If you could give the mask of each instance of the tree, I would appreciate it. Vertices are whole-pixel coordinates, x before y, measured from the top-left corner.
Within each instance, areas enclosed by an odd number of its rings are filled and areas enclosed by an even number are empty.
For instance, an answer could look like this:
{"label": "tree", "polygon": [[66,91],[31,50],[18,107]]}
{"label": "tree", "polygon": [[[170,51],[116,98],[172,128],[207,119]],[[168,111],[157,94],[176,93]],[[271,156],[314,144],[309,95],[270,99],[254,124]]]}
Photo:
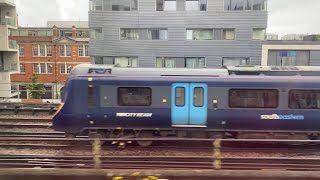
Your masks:
{"label": "tree", "polygon": [[31,78],[30,79],[32,83],[28,85],[27,84],[27,89],[29,92],[29,97],[32,99],[41,99],[43,94],[45,94],[46,90],[44,86],[44,84],[40,83],[38,83],[38,76],[37,74],[33,74]]}

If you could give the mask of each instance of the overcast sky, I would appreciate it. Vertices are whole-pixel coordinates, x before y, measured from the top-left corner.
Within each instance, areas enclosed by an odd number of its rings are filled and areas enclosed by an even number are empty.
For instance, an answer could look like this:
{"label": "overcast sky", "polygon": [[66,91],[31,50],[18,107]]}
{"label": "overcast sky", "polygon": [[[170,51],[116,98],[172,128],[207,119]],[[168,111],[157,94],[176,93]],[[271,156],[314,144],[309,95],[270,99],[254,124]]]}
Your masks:
{"label": "overcast sky", "polygon": [[[268,0],[269,19],[267,32],[272,33],[276,33],[280,35],[294,33],[301,33],[305,34],[320,33],[320,0]],[[79,21],[77,20],[87,21],[88,15],[88,0],[14,0],[16,1],[19,17],[19,22],[21,26],[45,26],[47,21],[68,20]]]}

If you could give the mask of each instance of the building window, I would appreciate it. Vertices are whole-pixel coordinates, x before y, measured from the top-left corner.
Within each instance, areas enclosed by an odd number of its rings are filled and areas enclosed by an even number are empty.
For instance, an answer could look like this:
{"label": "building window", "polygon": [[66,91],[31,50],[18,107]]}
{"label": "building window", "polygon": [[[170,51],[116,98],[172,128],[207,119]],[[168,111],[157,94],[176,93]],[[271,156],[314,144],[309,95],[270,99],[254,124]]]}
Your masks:
{"label": "building window", "polygon": [[41,44],[35,44],[32,46],[33,56],[34,57],[51,57],[52,55],[52,49],[51,45]]}
{"label": "building window", "polygon": [[90,0],[89,3],[89,7],[90,11],[94,11],[101,10],[99,11],[103,10],[103,0]]}
{"label": "building window", "polygon": [[78,53],[79,57],[88,57],[89,56],[88,53],[88,45],[79,45],[78,48]]}
{"label": "building window", "polygon": [[157,8],[156,6],[157,11],[176,11],[177,9],[177,4],[176,0],[157,0],[157,5],[156,3]]}
{"label": "building window", "polygon": [[38,64],[33,64],[33,71],[35,74],[39,74],[40,70],[39,69],[39,64],[37,63]]}
{"label": "building window", "polygon": [[71,46],[69,45],[65,45],[66,52],[66,56],[71,56]]}
{"label": "building window", "polygon": [[196,58],[198,57],[193,58],[189,57],[191,58],[185,58],[186,69],[187,68],[204,68],[205,66],[205,58]]}
{"label": "building window", "polygon": [[229,91],[229,107],[232,108],[277,108],[278,106],[278,99],[279,95],[278,94],[278,90],[258,90],[238,89],[234,89]]}
{"label": "building window", "polygon": [[290,91],[289,92],[289,98],[288,96],[289,102],[289,108],[292,109],[320,109],[320,90],[292,90]]}
{"label": "building window", "polygon": [[40,63],[40,71],[41,73],[45,73],[48,71],[46,69],[47,67],[45,63]]}
{"label": "building window", "polygon": [[12,36],[21,36],[28,37],[26,36],[39,37],[46,37],[53,36],[53,32],[51,28],[51,30],[35,30],[37,31],[33,30],[19,30],[21,29],[12,31]]}
{"label": "building window", "polygon": [[281,66],[297,66],[297,51],[281,51],[279,52],[279,56],[281,59]]}
{"label": "building window", "polygon": [[79,37],[86,38],[90,37],[89,34],[90,33],[89,30],[78,30],[76,33],[76,37]]}
{"label": "building window", "polygon": [[61,63],[60,66],[60,74],[69,74],[70,73],[72,69],[72,65],[71,64]]}
{"label": "building window", "polygon": [[156,60],[156,67],[161,68],[165,67],[166,68],[175,68],[176,66],[176,58],[166,57],[157,57]]}
{"label": "building window", "polygon": [[72,31],[68,30],[59,30],[59,36],[64,37],[72,37]]}
{"label": "building window", "polygon": [[36,31],[28,30],[28,36],[37,36],[38,35],[38,31]]}
{"label": "building window", "polygon": [[252,10],[267,10],[267,0],[253,0],[251,1],[252,5]]}
{"label": "building window", "polygon": [[[112,58],[108,58],[108,59],[112,59],[110,61],[104,62],[103,58],[104,60],[104,58],[100,56],[94,56],[96,57],[92,57],[92,64],[113,64],[113,62]],[[105,58],[107,59],[107,57]]]}
{"label": "building window", "polygon": [[112,11],[136,11],[138,8],[138,1],[136,0],[112,0]]}
{"label": "building window", "polygon": [[186,36],[187,40],[235,40],[235,29],[187,29]]}
{"label": "building window", "polygon": [[268,66],[310,66],[310,51],[296,50],[291,51],[289,50],[269,50],[268,53]]}
{"label": "building window", "polygon": [[25,53],[24,45],[20,44],[19,47],[19,56],[22,57],[26,54]]}
{"label": "building window", "polygon": [[265,40],[266,36],[266,29],[260,28],[254,28],[253,31],[252,39],[255,40]]}
{"label": "building window", "polygon": [[118,105],[121,106],[151,106],[152,100],[152,93],[151,88],[143,87],[120,87],[122,88],[118,88]]}
{"label": "building window", "polygon": [[44,45],[40,45],[40,55],[41,57],[45,57],[46,55],[46,46]]}
{"label": "building window", "polygon": [[167,29],[135,29],[121,28],[120,31],[120,39],[123,40],[167,40]]}
{"label": "building window", "polygon": [[33,57],[35,57],[39,56],[39,47],[36,43],[36,45],[32,45]]}
{"label": "building window", "polygon": [[94,28],[90,30],[90,38],[95,39],[102,39],[103,37],[103,35],[102,28]]}
{"label": "building window", "polygon": [[60,56],[63,57],[70,57],[71,55],[71,46],[69,45],[60,45]]}
{"label": "building window", "polygon": [[99,57],[95,56],[97,57],[93,57],[94,64],[101,64],[114,65],[118,67],[138,67],[138,57]]}
{"label": "building window", "polygon": [[226,40],[235,40],[235,30],[233,29],[224,29],[222,30],[223,34],[223,38],[221,39]]}
{"label": "building window", "polygon": [[52,64],[50,63],[34,63],[33,66],[33,70],[35,74],[51,74],[52,72]]}
{"label": "building window", "polygon": [[224,9],[227,11],[246,11],[250,10],[261,11],[265,11],[267,8],[267,0],[224,0]]}
{"label": "building window", "polygon": [[52,46],[50,45],[46,45],[46,54],[49,58],[50,57],[52,56]]}
{"label": "building window", "polygon": [[114,65],[118,67],[138,67],[138,58],[134,57],[115,57],[114,60]]}
{"label": "building window", "polygon": [[186,0],[186,10],[189,11],[206,11],[207,9],[207,0]]}
{"label": "building window", "polygon": [[176,68],[174,67],[181,68],[204,68],[205,66],[205,58],[203,57],[164,57],[157,57],[156,60],[156,67],[161,68]]}
{"label": "building window", "polygon": [[222,60],[222,66],[243,66],[250,65],[250,58],[248,57],[223,57]]}
{"label": "building window", "polygon": [[213,29],[187,29],[187,40],[213,40]]}
{"label": "building window", "polygon": [[20,63],[20,73],[25,73],[26,72],[25,65],[24,63]]}

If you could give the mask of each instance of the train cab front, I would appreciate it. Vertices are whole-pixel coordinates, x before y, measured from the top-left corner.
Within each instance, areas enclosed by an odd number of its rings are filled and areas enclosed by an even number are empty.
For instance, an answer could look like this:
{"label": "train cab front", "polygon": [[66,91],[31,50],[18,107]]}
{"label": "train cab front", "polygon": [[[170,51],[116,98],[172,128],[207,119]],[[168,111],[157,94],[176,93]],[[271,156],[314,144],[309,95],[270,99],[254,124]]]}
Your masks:
{"label": "train cab front", "polygon": [[77,117],[76,115],[72,113],[68,113],[70,109],[69,109],[67,104],[63,103],[61,103],[59,108],[55,114],[52,120],[52,124],[53,124],[52,128],[56,131],[63,132],[67,135],[67,137],[70,135],[74,136],[80,131],[77,125],[76,121]]}

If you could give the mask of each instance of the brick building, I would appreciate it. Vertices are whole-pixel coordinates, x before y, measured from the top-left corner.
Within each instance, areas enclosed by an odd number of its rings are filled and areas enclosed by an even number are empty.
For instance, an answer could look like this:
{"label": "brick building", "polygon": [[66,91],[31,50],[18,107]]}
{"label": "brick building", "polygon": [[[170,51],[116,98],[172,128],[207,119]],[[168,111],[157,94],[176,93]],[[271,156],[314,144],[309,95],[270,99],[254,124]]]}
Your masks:
{"label": "brick building", "polygon": [[[18,98],[26,98],[27,96],[26,88],[25,84],[30,82],[30,78],[34,73],[39,75],[39,81],[44,83],[47,90],[47,93],[42,97],[45,99],[49,99],[57,97],[60,97],[60,93],[71,69],[75,66],[82,63],[90,63],[90,58],[88,54],[89,28],[84,27],[81,23],[81,28],[77,28],[77,22],[56,22],[58,26],[38,28],[21,27],[16,31],[12,32],[11,40],[16,40],[19,45],[20,69],[20,74],[11,75],[12,84],[15,84],[15,88],[21,92]],[[69,27],[70,24],[75,24],[71,27]],[[48,21],[48,25],[53,24]]]}

